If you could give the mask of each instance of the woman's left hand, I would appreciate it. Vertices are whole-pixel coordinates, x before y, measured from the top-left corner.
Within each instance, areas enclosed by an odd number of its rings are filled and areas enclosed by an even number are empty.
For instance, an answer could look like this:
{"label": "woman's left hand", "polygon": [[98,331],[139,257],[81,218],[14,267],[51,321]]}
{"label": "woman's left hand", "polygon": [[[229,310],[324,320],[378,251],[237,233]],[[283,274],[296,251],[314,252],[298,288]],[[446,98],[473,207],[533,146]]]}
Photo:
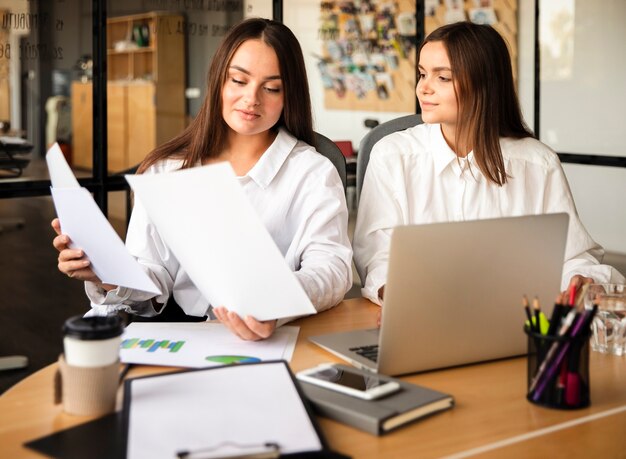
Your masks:
{"label": "woman's left hand", "polygon": [[265,321],[258,321],[250,316],[248,316],[243,319],[238,316],[234,311],[228,311],[225,307],[221,306],[212,309],[218,319],[222,323],[233,333],[243,340],[250,340],[255,341],[265,339],[271,336],[276,328],[277,320]]}

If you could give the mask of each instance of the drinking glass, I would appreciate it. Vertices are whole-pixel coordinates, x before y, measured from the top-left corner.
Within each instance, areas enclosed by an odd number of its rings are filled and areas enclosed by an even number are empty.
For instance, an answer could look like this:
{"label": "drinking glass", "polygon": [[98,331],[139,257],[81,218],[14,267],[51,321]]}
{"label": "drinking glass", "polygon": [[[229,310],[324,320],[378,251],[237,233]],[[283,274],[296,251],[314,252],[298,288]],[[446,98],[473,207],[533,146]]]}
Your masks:
{"label": "drinking glass", "polygon": [[592,328],[591,349],[598,352],[622,356],[626,355],[626,284],[591,284],[588,290],[585,300],[585,307],[590,308],[597,303],[598,310],[592,323]]}

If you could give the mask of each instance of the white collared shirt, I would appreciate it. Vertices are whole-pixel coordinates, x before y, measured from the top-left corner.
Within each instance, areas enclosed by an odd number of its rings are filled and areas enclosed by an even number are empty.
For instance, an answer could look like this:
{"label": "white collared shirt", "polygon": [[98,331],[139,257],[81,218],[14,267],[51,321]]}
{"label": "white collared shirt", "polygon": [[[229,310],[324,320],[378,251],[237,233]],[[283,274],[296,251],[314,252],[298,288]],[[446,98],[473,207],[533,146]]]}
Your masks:
{"label": "white collared shirt", "polygon": [[489,181],[480,170],[471,151],[466,158],[458,158],[445,141],[439,124],[422,124],[384,137],[372,149],[360,198],[353,244],[355,264],[364,285],[362,295],[379,304],[378,291],[386,282],[389,246],[392,229],[399,225],[457,221],[560,212],[567,212],[570,217],[564,267],[561,288],[565,289],[574,273],[592,277],[596,282],[623,282],[623,276],[610,266],[598,264],[605,252],[589,235],[578,217],[568,184],[557,155],[544,144],[533,138],[518,139],[502,138],[500,142],[506,170],[509,176],[506,184],[500,187]]}
{"label": "white collared shirt", "polygon": [[[318,312],[329,308],[340,302],[352,284],[352,251],[347,232],[348,215],[343,186],[337,171],[331,162],[312,147],[298,140],[282,128],[273,143],[248,173],[238,179],[246,195]],[[136,200],[127,233],[126,246],[163,292],[155,301],[164,304],[172,293],[176,301],[188,315],[201,316],[207,314],[209,304],[192,282],[188,275],[162,239],[140,202]],[[86,283],[86,291],[92,302],[93,313],[102,314],[120,309],[146,316],[158,314],[150,302],[153,295],[121,287],[106,294],[91,283]],[[153,165],[144,173],[160,173],[179,169],[182,163],[178,160],[166,160]]]}

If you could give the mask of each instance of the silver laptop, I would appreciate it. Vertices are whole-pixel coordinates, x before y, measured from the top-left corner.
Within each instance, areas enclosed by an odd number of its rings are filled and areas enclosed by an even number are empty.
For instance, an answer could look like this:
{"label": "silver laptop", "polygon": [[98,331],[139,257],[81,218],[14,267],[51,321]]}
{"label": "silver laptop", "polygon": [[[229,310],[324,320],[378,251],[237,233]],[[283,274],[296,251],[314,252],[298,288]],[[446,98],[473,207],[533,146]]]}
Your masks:
{"label": "silver laptop", "polygon": [[559,293],[569,217],[566,213],[395,227],[391,240],[388,275],[382,312],[381,328],[329,334],[308,338],[314,343],[357,366],[389,375],[398,375],[522,355],[526,353],[526,337],[522,329],[526,316],[521,304],[524,293],[530,298],[537,295],[545,313],[551,312],[555,297]]}

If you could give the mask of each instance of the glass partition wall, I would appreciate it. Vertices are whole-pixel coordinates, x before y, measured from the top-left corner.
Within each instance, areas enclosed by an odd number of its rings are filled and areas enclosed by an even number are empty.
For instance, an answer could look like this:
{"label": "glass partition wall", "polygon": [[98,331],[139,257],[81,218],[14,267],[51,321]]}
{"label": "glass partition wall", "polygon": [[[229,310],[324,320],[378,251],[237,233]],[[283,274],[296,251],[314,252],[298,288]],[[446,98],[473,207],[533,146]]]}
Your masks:
{"label": "glass partition wall", "polygon": [[[208,64],[219,42],[228,29],[244,16],[244,1],[114,0],[0,0],[0,148],[0,242],[3,255],[0,259],[0,313],[4,318],[0,327],[0,355],[25,354],[31,362],[27,369],[0,373],[0,393],[23,377],[56,359],[61,350],[61,326],[68,316],[85,313],[89,306],[82,284],[57,272],[57,252],[52,246],[53,232],[49,223],[56,214],[50,195],[50,181],[44,157],[49,145],[57,141],[80,184],[90,190],[120,236],[124,238],[128,213],[126,183],[122,173],[137,166],[151,149],[182,131],[197,113],[205,93]],[[21,146],[11,145],[11,139],[20,139]],[[9,157],[5,144],[11,148]]]}
{"label": "glass partition wall", "polygon": [[151,149],[182,131],[198,110],[205,91],[205,80],[209,61],[219,41],[229,27],[243,17],[244,1],[214,2],[188,2],[165,0],[56,0],[48,1],[0,0],[0,130],[6,134],[24,138],[32,145],[28,163],[19,174],[0,173],[0,197],[48,194],[47,169],[39,164],[47,148],[56,141],[82,184],[98,195],[101,190],[123,186],[118,174],[136,166]]}

